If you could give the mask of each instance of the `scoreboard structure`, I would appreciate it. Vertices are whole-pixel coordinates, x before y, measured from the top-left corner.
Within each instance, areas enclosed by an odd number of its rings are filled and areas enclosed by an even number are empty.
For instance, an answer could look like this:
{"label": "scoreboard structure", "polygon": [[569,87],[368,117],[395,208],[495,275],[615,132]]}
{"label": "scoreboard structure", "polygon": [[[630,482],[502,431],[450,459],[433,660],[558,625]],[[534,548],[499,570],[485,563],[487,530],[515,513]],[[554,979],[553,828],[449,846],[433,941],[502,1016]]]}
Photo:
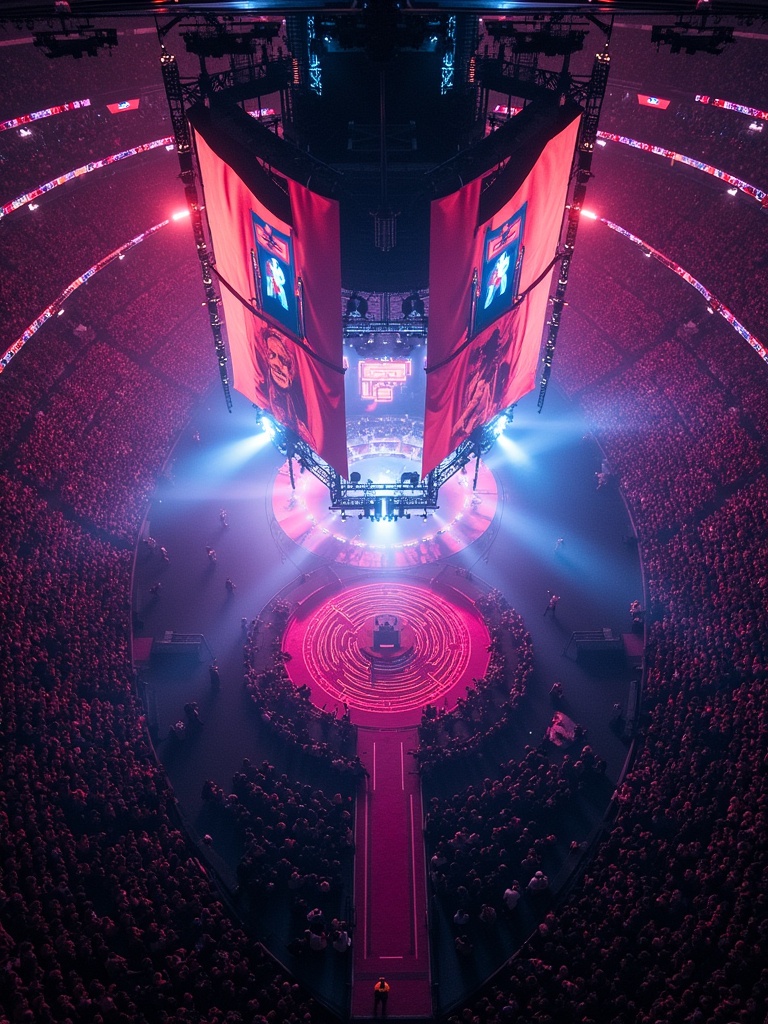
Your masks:
{"label": "scoreboard structure", "polygon": [[[562,74],[516,80],[480,62],[472,68],[472,87],[487,95],[504,92],[509,100],[494,110],[492,130],[427,171],[417,165],[407,190],[411,252],[402,254],[412,280],[394,290],[385,286],[399,257],[394,228],[399,214],[387,196],[388,167],[406,157],[387,158],[387,134],[383,101],[379,133],[381,191],[379,207],[363,206],[354,176],[372,171],[318,159],[302,142],[292,108],[302,89],[301,62],[258,65],[258,60],[216,76],[205,71],[185,93],[174,58],[163,55],[163,72],[226,396],[231,365],[233,386],[271,418],[275,444],[288,459],[291,476],[294,458],[328,486],[332,510],[364,510],[370,506],[371,481],[362,489],[348,470],[346,406],[353,399],[397,413],[397,400],[424,405],[406,412],[423,424],[422,472],[402,496],[409,509],[437,509],[440,486],[471,462],[493,447],[496,421],[541,381],[540,403],[547,382],[580,208],[586,186],[609,62],[607,47],[596,58],[591,78],[575,88],[573,76]],[[379,291],[387,308],[402,293],[402,324],[388,315],[375,325],[382,333],[403,331],[393,357],[357,360],[355,391],[345,390],[345,338],[363,335],[377,305],[365,299],[359,230],[362,222],[378,224],[384,214],[393,221],[392,243],[370,260],[370,296]],[[328,65],[362,69],[373,80],[364,13],[352,17],[361,37],[346,55],[341,12],[324,21],[325,45],[339,39]],[[325,82],[334,100],[325,108],[317,62],[302,107],[346,131],[345,112],[329,108],[359,99],[343,79]],[[408,41],[408,58],[399,62],[399,119],[407,116],[411,102],[427,106],[427,92],[410,90],[408,78],[419,59]],[[213,37],[206,31],[186,34],[204,65]],[[562,53],[581,47],[583,33],[562,30]],[[346,154],[368,152],[356,123]],[[304,122],[318,149],[331,139],[310,122]],[[230,37],[226,25],[215,36],[217,58]],[[425,17],[416,10],[401,14],[410,28]],[[413,121],[399,140],[415,146]],[[426,336],[426,358],[409,351]],[[252,38],[238,31],[231,40],[239,48]],[[477,124],[488,129],[487,110],[479,109]],[[397,180],[408,178],[400,165]]]}

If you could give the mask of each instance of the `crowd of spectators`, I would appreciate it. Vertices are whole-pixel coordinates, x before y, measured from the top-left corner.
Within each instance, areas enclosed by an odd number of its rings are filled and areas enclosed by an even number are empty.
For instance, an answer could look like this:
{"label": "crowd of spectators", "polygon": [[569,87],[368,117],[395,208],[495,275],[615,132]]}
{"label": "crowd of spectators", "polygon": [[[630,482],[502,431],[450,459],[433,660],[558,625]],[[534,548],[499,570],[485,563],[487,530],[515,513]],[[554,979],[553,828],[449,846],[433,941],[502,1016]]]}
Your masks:
{"label": "crowd of spectators", "polygon": [[703,94],[765,109],[768,95],[768,74],[764,60],[764,36],[751,30],[748,24],[735,25],[734,42],[723,46],[721,54],[693,56],[682,53],[673,53],[665,46],[658,46],[652,43],[649,23],[632,25],[626,24],[627,31],[615,33],[611,39],[612,78],[637,85],[639,90],[655,96],[686,95],[692,102],[696,94]]}
{"label": "crowd of spectators", "polygon": [[423,422],[418,418],[408,414],[387,416],[358,416],[349,425],[349,443],[352,448],[378,442],[390,442],[394,439],[398,439],[405,445],[420,447],[423,443]]}
{"label": "crowd of spectators", "polygon": [[[172,136],[166,100],[158,96],[141,99],[139,109],[111,115],[104,103],[68,111],[3,131],[0,152],[0,173],[2,184],[0,203],[4,204],[90,162],[102,160],[137,146]],[[28,215],[28,211],[20,210],[13,213],[14,218]],[[71,102],[89,97],[70,96]],[[24,110],[21,114],[32,114],[34,110]],[[141,155],[127,159],[141,159]]]}
{"label": "crowd of spectators", "polygon": [[[672,260],[697,279],[744,324],[759,337],[765,336],[768,325],[768,300],[759,283],[765,275],[765,248],[762,244],[764,213],[759,203],[741,194],[729,195],[723,182],[699,171],[678,165],[670,168],[661,158],[613,144],[596,155],[593,165],[595,175],[589,186],[586,205],[600,216],[619,224]],[[637,283],[624,282],[624,286],[637,295],[643,295]],[[594,239],[596,230],[606,230],[596,224],[582,227]],[[632,181],[631,202],[627,202],[627,189],[621,182]],[[706,237],[711,239],[708,244],[701,244]]]}
{"label": "crowd of spectators", "polygon": [[523,891],[536,872],[551,866],[564,811],[573,809],[583,791],[605,772],[606,762],[585,744],[580,752],[566,753],[559,762],[549,756],[544,742],[537,748],[528,747],[522,761],[512,760],[497,769],[496,777],[484,779],[480,786],[471,786],[447,799],[433,797],[427,810],[425,827],[432,889],[452,915],[461,908],[470,918],[478,918],[483,907],[491,907],[499,913],[510,906],[504,897],[508,888]]}
{"label": "crowd of spectators", "polygon": [[[143,516],[149,494],[179,425],[190,412],[191,396],[158,380],[111,347],[97,343],[90,346],[88,363],[77,373],[72,373],[44,409],[38,410],[30,433],[19,446],[14,463],[22,475],[55,492],[76,513],[116,536],[132,537]],[[116,436],[115,423],[123,425],[120,435]]]}
{"label": "crowd of spectators", "polygon": [[[764,131],[757,120],[757,128],[749,128],[755,121],[754,117],[718,107],[696,103],[691,95],[683,99],[673,98],[667,110],[639,105],[637,90],[608,88],[601,114],[601,130],[658,146],[709,164],[765,190],[762,169],[765,146]],[[729,89],[728,95],[717,98],[734,100]],[[654,157],[661,162],[664,158]]]}
{"label": "crowd of spectators", "polygon": [[128,645],[131,553],[67,518],[36,489],[5,468],[0,515],[4,540],[0,561],[5,598],[0,609],[4,681],[0,695],[4,751],[0,774],[0,906],[2,910],[2,971],[0,999],[11,1020],[23,1022],[173,1020],[265,1020],[271,1011],[285,1020],[324,1015],[278,972],[261,948],[235,926],[196,853],[181,833],[172,793],[150,749],[139,700],[134,695]]}
{"label": "crowd of spectators", "polygon": [[414,752],[421,773],[429,775],[450,760],[464,758],[477,751],[494,736],[504,730],[525,692],[533,667],[533,647],[531,637],[521,616],[509,606],[503,594],[496,589],[478,598],[476,605],[483,615],[490,634],[489,663],[483,678],[474,680],[474,685],[467,688],[467,697],[458,699],[452,712],[432,705],[424,709],[418,732],[419,743]]}
{"label": "crowd of spectators", "polygon": [[359,757],[354,751],[356,744],[356,729],[351,723],[348,709],[337,709],[331,712],[320,709],[312,702],[310,686],[296,684],[290,677],[283,648],[283,637],[291,609],[289,603],[281,599],[275,599],[264,614],[250,624],[244,649],[245,665],[245,683],[253,707],[263,721],[292,748],[319,760],[341,774],[357,777],[364,775],[365,770]]}
{"label": "crowd of spectators", "polygon": [[[3,376],[2,431],[0,451],[13,452],[14,467],[26,478],[53,493],[74,512],[117,537],[132,538],[144,514],[146,500],[180,425],[188,419],[194,399],[210,384],[214,350],[204,315],[190,316],[202,287],[195,276],[195,260],[184,260],[167,276],[170,258],[183,256],[179,238],[172,235],[162,247],[156,236],[145,243],[149,251],[109,267],[71,297],[62,316],[46,324],[15,360],[25,371],[16,374],[13,363]],[[108,327],[97,327],[114,303],[113,288],[139,289],[159,275],[175,279],[175,295],[166,297],[149,283],[141,307],[147,315],[133,322],[130,339]],[[176,326],[172,341],[183,335],[187,372],[181,373],[178,348],[166,362],[162,355],[169,354],[165,331]],[[114,310],[112,319],[119,324],[121,315]]]}
{"label": "crowd of spectators", "polygon": [[[172,794],[152,754],[129,668],[130,538],[135,538],[140,502],[125,490],[111,500],[76,460],[73,449],[101,425],[100,475],[111,486],[148,459],[141,492],[188,412],[189,392],[182,381],[168,407],[151,450],[120,451],[126,418],[149,412],[158,381],[141,363],[146,406],[127,382],[139,365],[102,335],[92,349],[58,323],[45,326],[46,353],[25,352],[0,376],[0,454],[2,461],[0,576],[6,598],[0,605],[3,758],[0,764],[0,958],[0,998],[13,1022],[201,1022],[208,1024],[322,1021],[325,1015],[235,923],[179,825]],[[762,1024],[768,1007],[766,805],[768,530],[765,367],[734,333],[714,318],[692,339],[668,340],[655,354],[626,347],[625,330],[614,341],[628,359],[580,398],[635,515],[647,579],[650,614],[647,709],[634,764],[616,791],[614,816],[582,882],[559,909],[552,908],[525,947],[484,993],[452,1018],[459,1024],[595,1022]],[[27,235],[11,238],[1,300],[11,325],[28,322],[73,275],[69,260],[86,254],[84,230],[63,214],[66,226],[42,229],[31,252]],[[561,798],[563,773],[539,751],[530,752],[512,772],[438,809],[457,825],[452,836],[429,832],[443,856],[464,859],[483,803],[518,799],[517,772],[546,801]],[[484,904],[498,905],[502,879],[484,858],[465,889]],[[606,276],[602,289],[570,291],[581,318],[600,324],[600,291],[612,285]],[[131,234],[117,191],[98,205],[122,243]],[[65,419],[74,442],[57,432],[39,445],[38,413]],[[81,380],[96,388],[102,400],[93,420],[82,416]],[[748,261],[733,289],[748,289],[757,259],[746,235]],[[760,85],[760,63],[753,80],[733,79],[748,102]],[[62,245],[58,261],[39,267],[50,237]],[[698,245],[702,279],[718,251]],[[56,476],[58,444],[64,445],[67,487]],[[106,415],[108,396],[126,384],[115,416]],[[534,855],[545,853],[548,831],[530,842]],[[644,316],[627,291],[625,317]],[[704,210],[689,231],[713,230]],[[560,343],[565,354],[580,342],[564,331]],[[28,308],[18,313],[21,281],[28,290]],[[67,224],[83,244],[67,244]]]}
{"label": "crowd of spectators", "polygon": [[[768,977],[761,953],[768,931],[765,844],[765,751],[760,741],[767,722],[768,483],[765,476],[766,372],[757,355],[717,316],[689,320],[690,307],[669,308],[681,283],[622,239],[597,240],[570,282],[569,299],[577,314],[561,331],[557,358],[563,382],[578,397],[626,497],[636,526],[646,574],[649,614],[644,719],[634,763],[615,793],[614,815],[581,884],[557,910],[553,909],[510,965],[474,1003],[450,1018],[454,1022],[547,1021],[611,1022],[629,1017],[640,1022],[761,1022],[768,1005]],[[618,332],[603,314],[603,296],[615,279],[632,283]],[[655,301],[668,323],[659,336],[645,331],[647,303]],[[626,345],[626,326],[634,320],[644,346]],[[604,288],[588,286],[602,265]],[[606,343],[623,358],[605,362]]]}
{"label": "crowd of spectators", "polygon": [[[68,60],[64,71],[61,60],[47,58],[43,49],[30,46],[31,31],[12,33],[7,22],[3,29],[10,37],[4,46],[4,86],[0,104],[0,121],[78,99],[91,98],[93,105],[133,98],[141,94],[157,94],[162,87],[157,35],[143,22],[127,19],[118,26],[118,45],[111,49],[102,49],[96,59]],[[27,42],[12,42],[17,37]],[[71,116],[66,113],[58,116],[64,118]]]}
{"label": "crowd of spectators", "polygon": [[290,895],[294,912],[305,915],[317,906],[331,917],[339,917],[344,879],[354,847],[353,816],[354,805],[351,793],[338,792],[329,798],[319,789],[291,782],[266,761],[257,766],[245,758],[240,772],[233,777],[231,793],[227,794],[211,780],[204,784],[203,797],[220,815],[223,823],[233,828],[244,841],[244,852],[238,864],[237,875],[241,889],[262,906],[266,899],[277,894]]}
{"label": "crowd of spectators", "polygon": [[[132,158],[144,165],[118,164],[70,182],[51,193],[49,199],[32,213],[22,209],[4,219],[3,228],[6,272],[0,280],[0,310],[5,326],[5,337],[12,341],[76,278],[100,260],[140,233],[170,217],[184,202],[175,155],[162,150]],[[50,253],[52,257],[40,266],[40,253]]]}

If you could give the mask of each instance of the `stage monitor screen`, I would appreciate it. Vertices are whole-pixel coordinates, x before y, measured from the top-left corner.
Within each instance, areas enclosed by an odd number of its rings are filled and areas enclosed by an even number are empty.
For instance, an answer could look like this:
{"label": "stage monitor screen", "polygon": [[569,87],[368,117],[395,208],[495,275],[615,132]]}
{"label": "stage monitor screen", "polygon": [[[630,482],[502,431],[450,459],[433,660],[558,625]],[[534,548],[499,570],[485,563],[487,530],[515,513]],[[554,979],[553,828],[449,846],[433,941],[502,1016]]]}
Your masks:
{"label": "stage monitor screen", "polygon": [[234,387],[307,443],[340,474],[347,475],[346,427],[342,348],[339,204],[286,177],[281,190],[258,161],[239,144],[243,131],[264,129],[243,113],[246,122],[200,108],[190,114],[221,295]]}
{"label": "stage monitor screen", "polygon": [[370,359],[361,359],[358,365],[359,391],[360,398],[366,402],[389,404],[393,403],[398,392],[407,385],[412,374],[412,361],[408,359],[394,359],[390,360]]}
{"label": "stage monitor screen", "polygon": [[426,475],[476,430],[530,391],[535,385],[552,278],[581,110],[573,104],[543,111],[491,184],[482,173],[456,191],[432,202],[430,233],[430,312],[428,334],[425,427],[422,475]]}
{"label": "stage monitor screen", "polygon": [[668,99],[637,93],[638,102],[640,105],[658,109],[665,110],[670,106],[671,101]]}
{"label": "stage monitor screen", "polygon": [[111,114],[117,114],[132,110],[137,110],[140,106],[140,99],[136,98],[137,99],[129,99],[107,104],[107,108]]}

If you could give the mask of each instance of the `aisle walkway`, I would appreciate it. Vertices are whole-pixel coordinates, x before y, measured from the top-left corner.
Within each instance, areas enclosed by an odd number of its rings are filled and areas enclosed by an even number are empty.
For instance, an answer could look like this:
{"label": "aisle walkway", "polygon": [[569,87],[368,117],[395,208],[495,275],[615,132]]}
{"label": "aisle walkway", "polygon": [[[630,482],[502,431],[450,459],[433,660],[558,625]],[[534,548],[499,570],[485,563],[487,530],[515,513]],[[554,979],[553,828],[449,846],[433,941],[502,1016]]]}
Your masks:
{"label": "aisle walkway", "polygon": [[356,818],[355,902],[356,914],[352,1001],[352,1018],[364,1018],[372,1015],[374,983],[383,974],[391,986],[388,1017],[431,1017],[431,1006],[425,870],[420,783],[414,759],[406,752],[417,745],[417,729],[374,730],[361,728],[358,735],[358,752],[370,775],[359,797]]}

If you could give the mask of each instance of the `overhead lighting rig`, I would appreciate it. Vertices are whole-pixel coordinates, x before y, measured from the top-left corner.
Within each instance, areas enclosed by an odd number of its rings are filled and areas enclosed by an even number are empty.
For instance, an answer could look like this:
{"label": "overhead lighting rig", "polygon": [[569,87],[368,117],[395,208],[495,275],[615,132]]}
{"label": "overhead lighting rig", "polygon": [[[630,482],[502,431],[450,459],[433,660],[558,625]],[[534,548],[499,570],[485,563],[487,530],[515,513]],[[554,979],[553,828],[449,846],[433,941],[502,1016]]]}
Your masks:
{"label": "overhead lighting rig", "polygon": [[498,41],[502,39],[507,42],[512,53],[541,53],[548,56],[565,56],[581,50],[587,34],[586,30],[575,30],[567,28],[557,22],[545,22],[542,27],[520,28],[510,21],[489,19],[484,23],[487,34]]}
{"label": "overhead lighting rig", "polygon": [[343,318],[343,327],[345,339],[366,335],[397,334],[409,337],[426,338],[428,326],[428,316],[425,299],[426,292],[421,294],[417,288],[409,292],[381,294],[373,296],[369,293],[362,295],[357,292],[342,292],[345,303],[345,310]]}
{"label": "overhead lighting rig", "polygon": [[258,52],[263,43],[273,39],[280,33],[281,23],[277,21],[257,21],[248,23],[239,29],[231,27],[227,28],[221,22],[204,28],[182,33],[187,51],[203,58],[218,58],[228,55],[248,55]]}
{"label": "overhead lighting rig", "polygon": [[662,45],[670,47],[670,52],[674,54],[684,52],[690,55],[698,53],[721,54],[727,44],[733,43],[733,26],[722,26],[706,27],[706,16],[702,16],[700,26],[690,22],[677,22],[674,26],[662,25],[652,26],[651,41],[656,44],[658,50]]}
{"label": "overhead lighting rig", "polygon": [[439,508],[438,500],[441,487],[459,472],[466,472],[468,465],[474,461],[473,491],[477,488],[481,457],[492,449],[497,439],[512,419],[514,406],[510,406],[486,425],[477,429],[423,479],[413,472],[402,472],[399,483],[379,483],[369,479],[363,482],[360,472],[353,471],[346,480],[322,459],[293,432],[258,409],[262,424],[276,448],[287,458],[290,483],[295,488],[294,459],[302,472],[308,471],[328,489],[330,501],[329,510],[340,512],[343,520],[353,512],[363,519],[395,521],[400,518],[409,519],[414,512],[425,518]]}
{"label": "overhead lighting rig", "polygon": [[99,49],[105,47],[110,49],[118,45],[117,29],[102,29],[86,26],[68,31],[58,32],[48,31],[33,34],[33,45],[44,49],[45,55],[50,59],[69,56],[79,59],[86,54],[91,57],[96,57]]}

